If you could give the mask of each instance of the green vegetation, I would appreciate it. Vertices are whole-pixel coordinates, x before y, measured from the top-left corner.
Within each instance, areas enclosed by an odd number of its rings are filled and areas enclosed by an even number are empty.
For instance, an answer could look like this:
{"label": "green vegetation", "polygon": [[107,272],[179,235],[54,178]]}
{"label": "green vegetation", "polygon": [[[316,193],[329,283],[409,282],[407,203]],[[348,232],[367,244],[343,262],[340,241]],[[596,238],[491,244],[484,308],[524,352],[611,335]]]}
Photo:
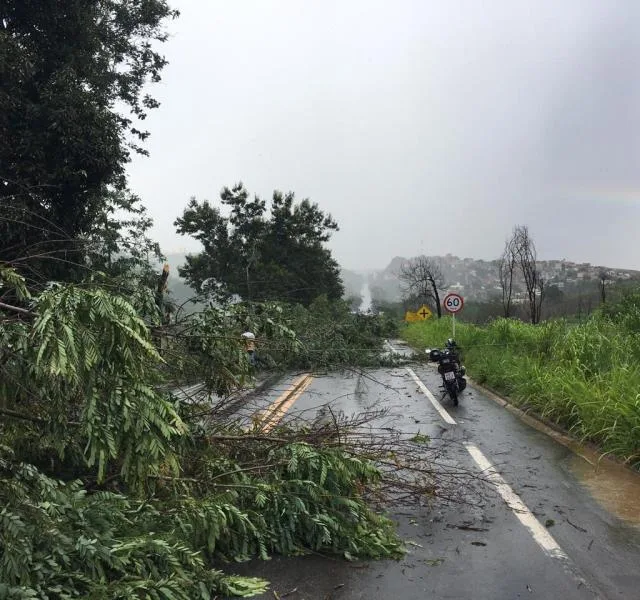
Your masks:
{"label": "green vegetation", "polygon": [[[178,14],[164,0],[81,2],[43,2],[39,0],[5,0],[0,6],[0,201],[0,260],[14,262],[22,273],[35,280],[77,280],[87,275],[87,256],[94,253],[99,232],[105,233],[107,246],[117,234],[110,226],[115,214],[132,207],[124,171],[132,153],[147,153],[142,146],[149,134],[140,125],[150,111],[160,105],[149,93],[149,83],[159,81],[166,59],[156,50],[168,38],[164,26]],[[133,200],[139,218],[142,208]]]}
{"label": "green vegetation", "polygon": [[322,295],[308,307],[277,302],[243,303],[208,307],[201,311],[186,315],[176,323],[154,328],[156,336],[170,335],[171,343],[162,351],[167,363],[163,368],[175,381],[190,382],[203,382],[208,389],[223,397],[244,386],[256,371],[249,366],[241,341],[242,332],[248,330],[256,335],[259,370],[280,370],[291,369],[320,370],[379,365],[384,338],[395,336],[398,330],[397,321],[385,316],[352,314],[346,301],[330,301]]}
{"label": "green vegetation", "polygon": [[[224,394],[238,388],[249,369],[238,332],[249,323],[277,358],[278,354],[306,362],[312,360],[291,326],[304,317],[307,337],[317,335],[330,349],[333,332],[313,334],[313,323],[333,314],[336,327],[358,326],[344,322],[347,306],[336,307],[324,299],[293,321],[295,310],[276,305],[212,307],[178,325],[163,325],[151,291],[139,286],[137,295],[88,283],[81,285],[55,284],[33,295],[13,269],[0,266],[0,295],[10,290],[22,306],[3,305],[0,309],[0,432],[3,440],[0,458],[0,598],[138,598],[161,600],[214,598],[218,594],[248,596],[263,592],[268,583],[249,577],[235,577],[220,570],[226,562],[275,553],[296,554],[312,550],[355,558],[400,557],[403,549],[391,521],[374,511],[365,499],[380,489],[383,473],[374,465],[375,453],[365,459],[326,429],[320,436],[311,427],[301,431],[278,427],[269,438],[258,429],[245,431],[216,418],[215,408],[203,398],[181,403],[170,391],[173,383],[188,376],[197,377],[209,390]],[[366,327],[356,341],[372,345],[373,332]]]}
{"label": "green vegetation", "polygon": [[221,192],[221,208],[230,212],[226,217],[220,209],[206,201],[199,203],[193,198],[182,215],[175,223],[178,233],[192,236],[203,244],[203,253],[186,256],[186,265],[180,269],[181,275],[197,290],[219,300],[226,300],[236,294],[247,300],[277,300],[308,305],[318,296],[325,295],[332,300],[339,300],[344,292],[338,265],[325,245],[339,225],[307,199],[297,202],[292,192],[285,194],[275,191],[269,206],[257,196],[252,201],[242,183]]}
{"label": "green vegetation", "polygon": [[[240,337],[247,328],[255,333],[261,363],[271,368],[327,368],[375,361],[389,322],[352,315],[342,296],[338,265],[324,244],[338,225],[310,201],[275,193],[269,207],[257,198],[251,202],[241,185],[222,194],[223,217],[217,207],[193,202],[178,222],[179,231],[201,239],[205,252],[186,261],[187,281],[207,291],[185,312],[166,299],[166,279],[158,279],[159,246],[147,236],[152,224],[140,199],[128,191],[125,171],[131,152],[146,153],[140,145],[148,135],[138,124],[158,104],[147,92],[148,82],[157,82],[166,60],[155,51],[166,38],[165,23],[177,15],[164,0],[44,3],[36,0],[9,0],[0,7],[0,205],[0,598],[183,600],[255,595],[267,589],[265,580],[229,575],[228,563],[255,557],[316,551],[352,558],[396,558],[404,552],[392,523],[371,506],[369,498],[385,496],[387,472],[376,468],[376,451],[347,444],[345,433],[358,422],[339,423],[341,438],[331,427],[295,429],[277,426],[267,435],[257,426],[247,431],[225,417],[225,402],[254,376]],[[205,394],[185,399],[172,393],[180,383],[202,383]],[[196,295],[172,285],[175,294]]]}
{"label": "green vegetation", "polygon": [[351,313],[349,304],[343,301],[331,302],[324,296],[320,296],[307,308],[300,306],[289,307],[290,326],[297,332],[301,343],[296,352],[280,358],[283,363],[291,367],[310,369],[317,368],[332,368],[337,369],[347,366],[371,366],[380,364],[383,339],[397,335],[398,328],[397,321],[385,315],[364,315]]}
{"label": "green vegetation", "polygon": [[[595,443],[606,453],[616,455],[638,469],[640,462],[640,293],[628,294],[621,302],[600,310],[582,323],[574,323],[564,320],[547,321],[535,326],[514,320],[497,319],[482,327],[465,323],[456,323],[456,338],[463,350],[464,362],[473,378],[507,396],[515,403],[568,430],[577,438]],[[403,336],[417,349],[440,346],[451,336],[451,322],[449,318],[440,321],[411,324],[404,329]]]}

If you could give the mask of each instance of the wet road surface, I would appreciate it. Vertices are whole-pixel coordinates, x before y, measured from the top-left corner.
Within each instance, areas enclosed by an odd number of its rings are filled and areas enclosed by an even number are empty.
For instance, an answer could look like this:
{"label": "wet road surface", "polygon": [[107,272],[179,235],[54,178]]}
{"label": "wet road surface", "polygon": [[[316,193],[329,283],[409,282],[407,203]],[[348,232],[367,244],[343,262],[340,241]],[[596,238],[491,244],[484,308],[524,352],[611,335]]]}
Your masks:
{"label": "wet road surface", "polygon": [[[435,499],[428,507],[395,507],[392,515],[410,552],[400,561],[349,562],[318,556],[254,561],[232,567],[233,572],[263,576],[271,581],[270,591],[261,598],[290,598],[295,600],[418,599],[432,598],[481,599],[509,599],[526,598],[575,600],[593,598],[640,599],[640,477],[618,467],[594,472],[593,466],[553,439],[526,424],[473,387],[468,387],[456,408],[445,398],[437,410],[440,397],[438,373],[428,364],[360,372],[316,375],[311,379],[295,373],[254,398],[242,418],[247,422],[257,414],[266,415],[275,399],[294,388],[300,392],[278,418],[312,420],[326,418],[327,408],[347,415],[384,408],[390,412],[386,418],[397,430],[428,435],[442,451],[442,463],[493,477],[498,485],[485,486],[481,499],[474,493],[468,504]],[[425,394],[435,396],[435,405]],[[396,341],[393,350],[402,350]]]}

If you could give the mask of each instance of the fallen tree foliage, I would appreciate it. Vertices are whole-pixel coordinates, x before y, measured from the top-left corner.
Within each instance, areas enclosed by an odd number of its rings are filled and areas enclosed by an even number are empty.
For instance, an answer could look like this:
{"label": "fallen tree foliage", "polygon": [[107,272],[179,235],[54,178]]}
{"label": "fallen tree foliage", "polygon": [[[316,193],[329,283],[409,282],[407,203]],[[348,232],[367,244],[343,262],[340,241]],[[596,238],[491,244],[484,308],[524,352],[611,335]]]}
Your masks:
{"label": "fallen tree foliage", "polygon": [[[328,421],[276,427],[266,436],[258,427],[244,432],[220,410],[225,398],[249,373],[237,333],[238,319],[229,310],[213,309],[171,330],[164,329],[149,297],[108,291],[97,285],[53,285],[31,299],[15,272],[2,267],[0,284],[22,300],[22,306],[0,306],[0,430],[3,442],[0,453],[0,598],[100,598],[207,599],[219,594],[249,596],[265,591],[266,581],[228,574],[228,561],[317,551],[353,558],[399,558],[404,549],[382,507],[390,501],[426,501],[439,490],[441,474],[433,473],[424,442],[384,428],[382,412],[353,417],[333,415]],[[260,333],[280,352],[296,352],[302,345],[281,309],[273,305],[261,311]],[[204,389],[222,394],[217,405],[205,394],[193,399],[179,398],[171,392],[173,377],[186,375],[202,377]]]}

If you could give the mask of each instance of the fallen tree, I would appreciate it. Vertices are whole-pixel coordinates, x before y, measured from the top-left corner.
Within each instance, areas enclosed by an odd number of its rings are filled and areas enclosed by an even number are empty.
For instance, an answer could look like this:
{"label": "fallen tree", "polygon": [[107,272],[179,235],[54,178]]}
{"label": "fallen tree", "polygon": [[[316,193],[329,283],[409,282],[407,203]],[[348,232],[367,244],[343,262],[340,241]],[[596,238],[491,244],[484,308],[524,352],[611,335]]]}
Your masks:
{"label": "fallen tree", "polygon": [[[98,285],[54,285],[32,298],[15,272],[2,267],[0,284],[21,299],[21,306],[0,306],[0,430],[3,442],[0,453],[0,598],[213,598],[217,594],[249,596],[265,590],[266,581],[227,574],[225,562],[276,553],[291,554],[314,550],[354,558],[398,558],[404,549],[382,507],[393,501],[424,502],[443,491],[442,480],[465,474],[434,472],[426,442],[382,427],[383,414],[376,412],[355,417],[333,415],[325,422],[278,426],[265,434],[258,426],[245,432],[202,396],[190,402],[179,401],[170,391],[174,376],[200,372],[207,388],[224,394],[236,389],[249,369],[229,311],[215,309],[169,331],[162,322],[152,290],[131,294],[109,291]],[[282,312],[273,307],[252,318],[278,351],[299,349],[301,343]],[[168,338],[161,355],[153,340]],[[188,345],[185,364],[174,363]]]}

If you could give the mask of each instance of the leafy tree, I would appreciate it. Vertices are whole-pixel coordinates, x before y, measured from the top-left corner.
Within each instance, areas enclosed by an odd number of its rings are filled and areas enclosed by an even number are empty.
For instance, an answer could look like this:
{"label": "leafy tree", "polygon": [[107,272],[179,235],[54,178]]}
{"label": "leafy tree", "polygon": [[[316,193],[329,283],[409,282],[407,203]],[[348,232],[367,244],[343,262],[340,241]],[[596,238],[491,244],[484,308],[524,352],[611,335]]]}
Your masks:
{"label": "leafy tree", "polygon": [[362,304],[362,296],[355,294],[347,297],[346,301],[350,308],[354,312],[359,310]]}
{"label": "leafy tree", "polygon": [[247,300],[282,300],[309,305],[317,296],[326,294],[329,299],[339,299],[343,292],[338,264],[324,245],[338,228],[335,221],[307,199],[297,202],[293,193],[274,192],[270,206],[256,195],[252,201],[242,183],[231,188],[224,188],[221,194],[221,205],[229,209],[227,215],[206,201],[200,203],[193,197],[182,215],[175,223],[180,234],[193,236],[203,244],[203,253],[187,257],[186,265],[180,271],[190,284],[200,291],[207,291],[221,298],[236,294]]}
{"label": "leafy tree", "polygon": [[129,282],[133,274],[149,286],[157,274],[151,263],[160,261],[164,258],[158,243],[149,238],[149,231],[153,223],[139,197],[126,190],[117,191],[113,190],[104,198],[105,202],[87,235],[82,237],[82,248],[83,262],[94,271],[100,271],[112,278],[120,278]]}
{"label": "leafy tree", "polygon": [[[185,427],[166,394],[158,392],[160,356],[151,342],[147,326],[131,303],[122,297],[98,288],[63,286],[55,284],[32,301],[31,323],[0,316],[2,384],[0,388],[1,413],[16,419],[37,424],[38,428],[16,429],[16,443],[23,448],[40,447],[42,460],[47,463],[55,453],[64,464],[85,462],[87,467],[95,468],[98,481],[103,480],[112,464],[129,486],[146,485],[145,478],[164,469],[177,469],[173,440],[186,432]],[[4,269],[0,272],[6,282],[8,270]],[[38,454],[34,451],[31,459],[38,461]],[[43,425],[47,434],[41,439]]]}
{"label": "leafy tree", "polygon": [[373,308],[375,312],[380,313],[387,317],[396,321],[401,321],[404,317],[406,310],[402,302],[396,301],[389,301],[382,299],[376,299],[374,298],[372,302]]}
{"label": "leafy tree", "polygon": [[28,255],[34,257],[30,264],[40,272],[45,264],[42,279],[69,277],[69,264],[79,262],[78,238],[89,233],[102,216],[111,190],[123,190],[125,186],[125,168],[132,152],[146,153],[141,144],[149,135],[137,125],[159,103],[145,92],[146,82],[159,80],[165,60],[154,48],[168,36],[162,28],[163,21],[177,15],[164,0],[89,0],[85,2],[42,0],[7,0],[0,5],[0,203],[3,207],[0,222],[0,258],[8,263],[20,258],[22,268]]}

